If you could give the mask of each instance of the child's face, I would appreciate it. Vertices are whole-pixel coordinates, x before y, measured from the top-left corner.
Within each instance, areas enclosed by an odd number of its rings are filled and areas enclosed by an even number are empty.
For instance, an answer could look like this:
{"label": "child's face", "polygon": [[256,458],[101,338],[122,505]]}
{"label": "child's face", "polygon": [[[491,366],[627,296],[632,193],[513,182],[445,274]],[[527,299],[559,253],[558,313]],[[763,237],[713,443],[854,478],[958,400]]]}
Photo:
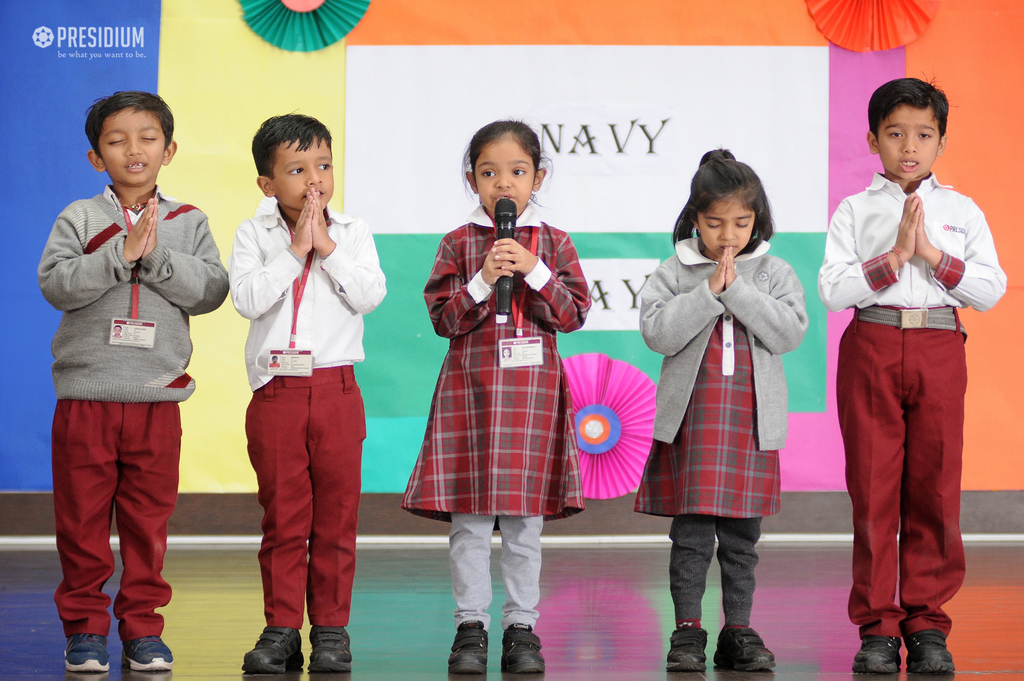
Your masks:
{"label": "child's face", "polygon": [[332,151],[323,141],[318,141],[303,151],[297,151],[297,142],[279,146],[274,156],[274,162],[272,167],[273,177],[261,176],[257,178],[257,184],[266,196],[275,196],[289,224],[293,224],[298,218],[305,204],[307,195],[311,191],[319,193],[321,206],[326,206],[333,195],[334,185]]}
{"label": "child's face", "polygon": [[515,139],[506,137],[490,143],[482,149],[476,163],[475,170],[467,173],[467,178],[474,192],[479,195],[481,203],[489,215],[493,217],[495,205],[500,198],[509,198],[515,202],[518,214],[522,213],[530,199],[533,192],[539,189],[546,173],[543,169],[536,169],[530,156]]}
{"label": "child's face", "polygon": [[151,112],[126,109],[108,117],[104,122],[99,139],[99,154],[90,149],[87,155],[92,166],[99,172],[108,172],[115,193],[121,200],[151,191],[155,188],[160,167],[169,164],[176,150],[176,143],[172,141],[168,146],[159,119]]}
{"label": "child's face", "polygon": [[731,199],[724,199],[712,204],[708,212],[698,213],[697,220],[702,247],[701,252],[709,258],[718,262],[728,250],[734,256],[740,253],[749,243],[752,235],[755,219],[754,211],[742,203]]}
{"label": "child's face", "polygon": [[901,105],[879,125],[878,136],[869,131],[867,138],[871,153],[880,155],[886,178],[897,183],[909,194],[916,190],[922,180],[928,177],[936,158],[943,154],[947,136],[939,136],[938,123],[931,108],[921,109],[907,105]]}

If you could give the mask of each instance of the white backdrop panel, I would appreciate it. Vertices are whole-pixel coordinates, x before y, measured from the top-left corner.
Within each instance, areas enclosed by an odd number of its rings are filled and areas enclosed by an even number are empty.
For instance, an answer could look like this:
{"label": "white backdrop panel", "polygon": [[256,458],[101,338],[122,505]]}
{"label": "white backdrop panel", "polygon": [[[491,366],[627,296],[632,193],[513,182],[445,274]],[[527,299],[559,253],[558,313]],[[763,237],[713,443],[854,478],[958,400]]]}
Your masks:
{"label": "white backdrop panel", "polygon": [[345,157],[345,211],[366,218],[376,233],[442,233],[459,225],[477,202],[462,183],[461,158],[473,132],[492,120],[512,117],[524,119],[542,133],[545,154],[553,161],[553,172],[537,197],[551,224],[570,232],[669,232],[688,195],[689,184],[702,152],[722,146],[753,167],[765,183],[779,232],[822,232],[827,226],[828,140],[828,48],[821,47],[625,46],[350,46],[347,53]]}

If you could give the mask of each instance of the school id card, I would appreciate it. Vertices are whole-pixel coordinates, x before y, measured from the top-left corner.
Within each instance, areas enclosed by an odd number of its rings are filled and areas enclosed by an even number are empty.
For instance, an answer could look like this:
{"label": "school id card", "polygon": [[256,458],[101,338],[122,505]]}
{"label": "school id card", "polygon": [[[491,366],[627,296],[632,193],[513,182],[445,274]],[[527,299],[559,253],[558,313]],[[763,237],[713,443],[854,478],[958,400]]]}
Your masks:
{"label": "school id card", "polygon": [[271,376],[311,376],[313,372],[313,359],[311,350],[283,349],[281,350],[271,350],[269,356],[268,371]]}
{"label": "school id card", "polygon": [[144,348],[152,348],[155,341],[156,322],[133,319],[121,319],[113,318],[111,324],[108,344]]}
{"label": "school id card", "polygon": [[512,368],[543,365],[543,338],[538,336],[531,337],[518,337],[499,340],[499,367],[504,368]]}

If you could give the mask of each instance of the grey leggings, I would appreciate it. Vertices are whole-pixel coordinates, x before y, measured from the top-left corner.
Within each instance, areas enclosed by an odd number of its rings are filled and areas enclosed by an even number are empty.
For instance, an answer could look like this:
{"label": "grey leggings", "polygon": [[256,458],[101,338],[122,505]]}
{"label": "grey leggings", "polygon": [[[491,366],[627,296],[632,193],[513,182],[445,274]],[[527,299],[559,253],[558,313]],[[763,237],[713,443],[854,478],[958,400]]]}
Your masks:
{"label": "grey leggings", "polygon": [[755,583],[754,570],[758,562],[755,546],[760,536],[761,518],[731,518],[706,515],[687,514],[674,516],[669,535],[672,541],[670,560],[670,587],[677,620],[702,618],[701,604],[705,590],[707,574],[713,557],[716,535],[719,545],[717,553],[721,571],[724,624],[728,626],[749,626]]}

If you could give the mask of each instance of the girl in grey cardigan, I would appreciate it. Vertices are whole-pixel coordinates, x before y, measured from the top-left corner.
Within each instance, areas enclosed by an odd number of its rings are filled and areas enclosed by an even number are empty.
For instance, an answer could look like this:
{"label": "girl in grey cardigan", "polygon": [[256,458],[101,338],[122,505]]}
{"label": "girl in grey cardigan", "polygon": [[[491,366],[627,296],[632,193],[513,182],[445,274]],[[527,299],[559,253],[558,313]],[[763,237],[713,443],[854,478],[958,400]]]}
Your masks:
{"label": "girl in grey cardigan", "polygon": [[714,658],[715,665],[741,670],[771,669],[775,658],[749,624],[761,517],[779,512],[779,450],[785,443],[788,419],[787,393],[781,355],[798,347],[808,326],[803,290],[794,270],[782,259],[767,255],[773,224],[767,198],[758,176],[726,149],[706,153],[691,185],[691,195],[675,226],[676,256],[663,263],[649,280],[642,293],[641,332],[649,348],[665,356],[658,386],[654,441],[636,499],[636,512],[674,517],[671,529],[670,585],[677,622],[668,657],[667,671],[704,671],[707,633],[701,626],[701,602],[717,535],[725,620]]}

